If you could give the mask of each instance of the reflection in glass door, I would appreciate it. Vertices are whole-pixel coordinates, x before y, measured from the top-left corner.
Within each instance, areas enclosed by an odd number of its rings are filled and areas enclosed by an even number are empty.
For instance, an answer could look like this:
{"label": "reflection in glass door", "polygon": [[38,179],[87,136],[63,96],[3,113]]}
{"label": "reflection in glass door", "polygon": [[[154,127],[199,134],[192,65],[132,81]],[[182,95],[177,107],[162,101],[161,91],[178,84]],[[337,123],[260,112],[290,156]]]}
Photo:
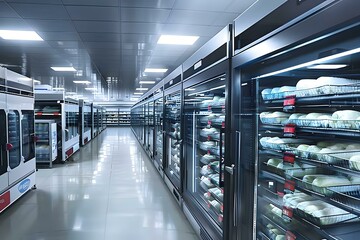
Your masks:
{"label": "reflection in glass door", "polygon": [[13,169],[20,165],[21,158],[20,149],[20,116],[18,111],[16,111],[10,110],[8,114],[8,135],[9,143],[8,147],[9,153],[9,165],[11,169]]}
{"label": "reflection in glass door", "polygon": [[181,133],[180,129],[181,109],[181,96],[180,91],[165,96],[165,117],[164,121],[166,134],[166,157],[167,161],[166,166],[166,171],[171,178],[177,182],[178,188],[180,185],[180,169],[181,165],[180,161],[181,153]]}
{"label": "reflection in glass door", "polygon": [[34,111],[29,110],[26,110],[22,111],[21,121],[22,133],[22,155],[24,158],[25,162],[35,158],[35,146],[34,137],[35,133],[34,124]]}
{"label": "reflection in glass door", "polygon": [[0,175],[1,175],[7,172],[7,166],[8,166],[7,162],[6,139],[7,139],[6,134],[6,115],[4,110],[0,110],[0,148],[1,146],[0,153]]}
{"label": "reflection in glass door", "polygon": [[185,134],[184,138],[185,144],[185,156],[187,164],[187,189],[202,208],[220,227],[222,227],[223,217],[223,198],[224,194],[223,183],[223,170],[225,135],[225,75],[219,77],[185,89],[184,106],[184,112]]}
{"label": "reflection in glass door", "polygon": [[148,144],[148,149],[150,153],[150,156],[153,156],[154,150],[154,102],[152,101],[151,100],[148,104]]}
{"label": "reflection in glass door", "polygon": [[155,159],[162,168],[163,158],[163,98],[158,98],[160,99],[155,100],[155,133],[156,137],[155,142]]}

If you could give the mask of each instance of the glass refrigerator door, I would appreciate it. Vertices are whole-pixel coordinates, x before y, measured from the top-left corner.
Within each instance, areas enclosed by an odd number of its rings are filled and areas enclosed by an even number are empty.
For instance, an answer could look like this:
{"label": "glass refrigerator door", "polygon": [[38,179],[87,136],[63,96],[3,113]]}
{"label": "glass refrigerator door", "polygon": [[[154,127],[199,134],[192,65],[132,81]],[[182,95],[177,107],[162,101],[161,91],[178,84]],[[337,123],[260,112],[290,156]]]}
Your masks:
{"label": "glass refrigerator door", "polygon": [[155,100],[155,138],[155,149],[156,147],[155,155],[155,159],[158,163],[161,167],[162,166],[163,158],[163,98],[158,98],[160,99]]}
{"label": "glass refrigerator door", "polygon": [[152,156],[153,156],[154,148],[154,103],[155,102],[151,101],[148,106],[148,142],[148,148],[151,155]]}
{"label": "glass refrigerator door", "polygon": [[4,110],[0,110],[0,124],[1,128],[0,133],[0,148],[1,146],[0,153],[0,175],[1,175],[7,172],[8,163],[7,158],[6,143],[7,145],[6,138],[7,140],[6,133],[6,115]]}
{"label": "glass refrigerator door", "polygon": [[149,119],[148,104],[144,104],[143,106],[144,110],[144,120],[145,118],[144,125],[144,143],[145,149],[148,149],[149,139]]}
{"label": "glass refrigerator door", "polygon": [[20,145],[20,133],[21,135],[20,128],[20,115],[18,111],[10,110],[8,114],[8,139],[9,145],[8,143],[9,157],[9,165],[12,170],[18,166],[19,166],[21,160]]}
{"label": "glass refrigerator door", "polygon": [[181,95],[179,90],[178,92],[165,96],[165,117],[164,121],[166,134],[166,172],[171,179],[175,180],[177,187],[180,187],[180,172],[181,142],[181,133],[180,129],[181,125],[180,123],[181,117],[180,112],[181,114]]}
{"label": "glass refrigerator door", "polygon": [[268,61],[264,61],[244,70],[248,78],[256,85],[258,124],[258,143],[257,224],[256,233],[259,239],[312,239],[340,239],[344,240],[357,239],[360,233],[360,163],[360,94],[360,28],[358,23],[356,27],[341,29],[320,40],[302,46]]}
{"label": "glass refrigerator door", "polygon": [[222,165],[224,158],[224,143],[225,136],[224,132],[225,126],[225,86],[224,75],[185,89],[184,111],[185,133],[184,143],[187,167],[187,171],[186,188],[193,196],[205,212],[222,228],[223,219],[223,198],[224,194],[223,183],[223,169]]}
{"label": "glass refrigerator door", "polygon": [[22,156],[24,157],[25,161],[25,162],[35,158],[35,144],[34,139],[35,135],[34,120],[34,111],[28,110],[24,110],[26,111],[22,111],[21,121],[22,133]]}

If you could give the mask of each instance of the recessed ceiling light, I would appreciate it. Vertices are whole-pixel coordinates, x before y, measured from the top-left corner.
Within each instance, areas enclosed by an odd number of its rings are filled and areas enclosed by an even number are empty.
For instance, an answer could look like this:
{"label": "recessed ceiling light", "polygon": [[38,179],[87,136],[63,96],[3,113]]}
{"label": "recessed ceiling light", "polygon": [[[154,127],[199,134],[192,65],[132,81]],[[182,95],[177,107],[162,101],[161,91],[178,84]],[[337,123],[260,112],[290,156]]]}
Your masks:
{"label": "recessed ceiling light", "polygon": [[85,88],[85,90],[92,91],[96,91],[98,89],[94,87],[92,88]]}
{"label": "recessed ceiling light", "polygon": [[185,89],[185,91],[195,91],[197,89],[193,88],[189,88]]}
{"label": "recessed ceiling light", "polygon": [[135,92],[134,95],[143,95],[143,93],[139,92]]}
{"label": "recessed ceiling light", "polygon": [[72,67],[51,67],[51,69],[53,69],[55,71],[72,72],[78,71],[74,68]]}
{"label": "recessed ceiling light", "polygon": [[198,40],[199,36],[188,36],[170,35],[163,35],[159,38],[158,43],[158,44],[162,44],[179,45],[192,45]]}
{"label": "recessed ceiling light", "polygon": [[86,81],[83,80],[74,80],[73,82],[76,84],[89,84],[92,82],[89,81],[84,80]]}
{"label": "recessed ceiling light", "polygon": [[36,32],[32,31],[26,31],[8,30],[0,30],[0,37],[6,40],[17,40],[36,41],[43,41],[43,40]]}
{"label": "recessed ceiling light", "polygon": [[156,82],[154,81],[139,81],[139,84],[153,84]]}
{"label": "recessed ceiling light", "polygon": [[317,64],[319,65],[309,66],[308,69],[338,69],[343,68],[349,66],[345,64]]}
{"label": "recessed ceiling light", "polygon": [[153,73],[164,73],[169,69],[154,68],[146,68],[144,72]]}
{"label": "recessed ceiling light", "polygon": [[136,88],[136,90],[141,91],[145,91],[149,89],[147,88]]}

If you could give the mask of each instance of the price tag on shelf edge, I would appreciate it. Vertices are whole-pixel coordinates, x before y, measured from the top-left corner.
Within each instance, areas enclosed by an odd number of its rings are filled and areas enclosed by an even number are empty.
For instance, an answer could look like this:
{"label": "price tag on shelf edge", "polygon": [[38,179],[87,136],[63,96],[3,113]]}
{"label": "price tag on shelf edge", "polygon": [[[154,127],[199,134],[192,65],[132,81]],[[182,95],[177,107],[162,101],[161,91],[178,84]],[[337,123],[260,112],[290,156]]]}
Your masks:
{"label": "price tag on shelf edge", "polygon": [[212,109],[210,105],[208,107],[208,111],[211,111]]}
{"label": "price tag on shelf edge", "polygon": [[284,185],[284,193],[294,193],[295,189],[295,181],[288,179],[286,179]]}
{"label": "price tag on shelf edge", "polygon": [[296,135],[296,125],[294,124],[286,124],[284,127],[284,131],[283,133],[284,137],[295,137]]}
{"label": "price tag on shelf edge", "polygon": [[290,231],[286,231],[285,239],[288,240],[296,240],[296,236]]}
{"label": "price tag on shelf edge", "polygon": [[293,209],[289,207],[283,206],[282,213],[282,218],[286,221],[291,221],[293,217]]}
{"label": "price tag on shelf edge", "polygon": [[286,112],[291,112],[295,110],[296,96],[294,95],[292,96],[288,96],[284,99],[283,106],[283,111]]}
{"label": "price tag on shelf edge", "polygon": [[295,161],[295,154],[291,153],[285,152],[283,156],[283,164],[286,165],[284,164],[288,165],[293,166]]}

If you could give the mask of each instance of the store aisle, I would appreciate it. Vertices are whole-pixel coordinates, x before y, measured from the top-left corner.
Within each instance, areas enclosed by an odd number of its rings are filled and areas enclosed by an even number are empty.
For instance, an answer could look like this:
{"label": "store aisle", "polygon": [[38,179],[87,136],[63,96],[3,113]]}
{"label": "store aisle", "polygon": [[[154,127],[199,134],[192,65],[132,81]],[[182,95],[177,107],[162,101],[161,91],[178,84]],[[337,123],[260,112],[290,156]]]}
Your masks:
{"label": "store aisle", "polygon": [[136,140],[129,128],[109,128],[74,156],[74,162],[70,162],[64,165],[57,165],[52,169],[39,169],[37,176],[37,190],[31,191],[0,215],[0,240],[7,240],[84,240],[177,240],[194,240],[198,239],[184,216]]}

